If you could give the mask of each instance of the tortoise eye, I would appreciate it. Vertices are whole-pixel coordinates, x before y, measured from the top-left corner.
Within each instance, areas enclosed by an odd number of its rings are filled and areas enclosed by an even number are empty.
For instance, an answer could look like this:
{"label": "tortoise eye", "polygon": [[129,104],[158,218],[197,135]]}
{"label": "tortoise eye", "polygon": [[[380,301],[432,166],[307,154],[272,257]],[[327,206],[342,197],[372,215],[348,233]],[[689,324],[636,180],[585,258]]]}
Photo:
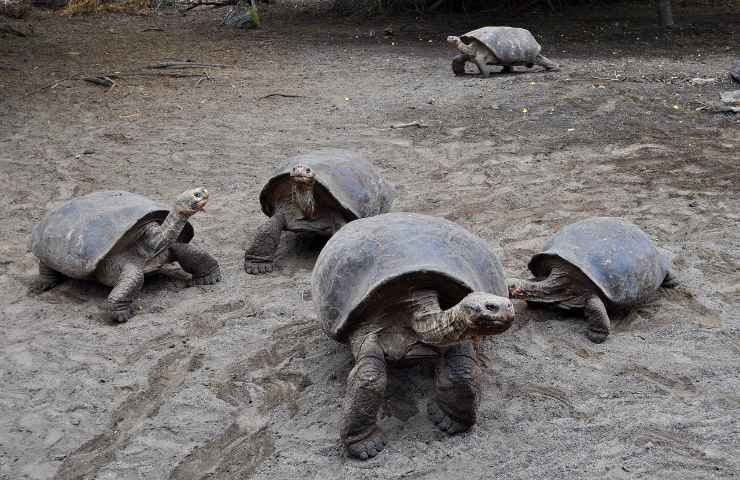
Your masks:
{"label": "tortoise eye", "polygon": [[194,197],[198,199],[201,198],[201,194],[200,192],[196,192],[194,195]]}
{"label": "tortoise eye", "polygon": [[305,171],[308,175],[309,174],[311,173],[311,169],[310,168],[306,168]]}

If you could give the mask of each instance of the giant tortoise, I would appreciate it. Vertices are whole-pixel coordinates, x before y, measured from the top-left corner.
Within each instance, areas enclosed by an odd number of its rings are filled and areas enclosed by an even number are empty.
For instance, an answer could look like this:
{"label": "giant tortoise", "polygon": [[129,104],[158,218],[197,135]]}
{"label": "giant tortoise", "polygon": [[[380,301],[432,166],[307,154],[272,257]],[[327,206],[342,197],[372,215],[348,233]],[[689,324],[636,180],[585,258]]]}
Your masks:
{"label": "giant tortoise", "polygon": [[373,457],[384,448],[385,440],[376,423],[386,384],[386,363],[437,358],[434,401],[429,403],[428,413],[438,427],[450,434],[467,430],[476,422],[481,386],[481,372],[476,347],[477,336],[498,334],[508,329],[514,317],[513,306],[508,298],[502,265],[483,240],[462,227],[446,220],[425,215],[408,213],[390,213],[351,222],[330,239],[319,256],[312,275],[312,294],[322,329],[333,339],[350,344],[356,364],[349,375],[340,433],[343,442],[351,456],[362,459]]}
{"label": "giant tortoise", "polygon": [[347,150],[327,149],[289,158],[280,164],[261,191],[260,201],[263,212],[270,218],[257,231],[251,245],[245,252],[244,268],[248,274],[259,274],[273,271],[273,259],[283,231],[329,237],[345,224],[356,219],[380,214],[389,211],[395,191],[380,175],[369,161],[359,154]]}
{"label": "giant tortoise", "polygon": [[672,287],[676,284],[670,273],[671,259],[667,251],[657,248],[646,234],[638,227],[620,218],[608,217],[592,217],[564,227],[546,243],[542,252],[533,256],[528,266],[535,278],[531,280],[509,279],[509,293],[512,298],[524,299],[535,304],[548,304],[567,309],[583,310],[589,326],[587,337],[596,344],[605,341],[610,332],[611,324],[607,311],[632,307],[645,302],[661,287]]}
{"label": "giant tortoise", "polygon": [[158,270],[165,264],[177,261],[184,270],[192,275],[191,284],[196,285],[212,284],[220,280],[220,270],[217,261],[201,248],[189,244],[195,232],[188,221],[193,214],[203,210],[208,200],[208,191],[203,187],[184,192],[178,196],[172,208],[168,209],[143,196],[123,191],[100,191],[72,199],[48,213],[44,219],[32,229],[32,250],[39,261],[39,276],[33,288],[38,292],[50,289],[67,277],[78,279],[94,279],[107,286],[113,287],[107,301],[108,311],[117,322],[125,322],[133,315],[132,298],[142,287],[145,274]]}
{"label": "giant tortoise", "polygon": [[503,27],[485,27],[477,29],[460,36],[447,36],[447,43],[462,52],[453,58],[452,65],[453,72],[457,75],[463,75],[465,71],[465,63],[470,62],[475,63],[480,73],[484,77],[490,76],[492,65],[501,65],[504,73],[510,73],[514,65],[523,65],[530,69],[535,65],[540,65],[549,71],[559,71],[559,65],[540,54],[541,47],[529,30],[520,28]]}

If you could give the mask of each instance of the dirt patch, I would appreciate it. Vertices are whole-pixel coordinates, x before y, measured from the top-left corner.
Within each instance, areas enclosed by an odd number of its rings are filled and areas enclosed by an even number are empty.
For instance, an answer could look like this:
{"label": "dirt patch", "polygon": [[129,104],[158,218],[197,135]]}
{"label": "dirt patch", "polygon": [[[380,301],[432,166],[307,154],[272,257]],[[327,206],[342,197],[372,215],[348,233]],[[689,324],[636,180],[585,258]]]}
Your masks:
{"label": "dirt patch", "polygon": [[[10,35],[0,41],[0,178],[5,186],[0,253],[0,478],[175,478],[481,478],[729,478],[738,471],[740,281],[739,117],[695,110],[734,86],[726,73],[740,50],[738,13],[677,11],[684,28],[668,37],[654,29],[652,11],[625,19],[624,12],[570,12],[574,17],[391,19],[364,21],[307,17],[264,8],[262,30],[242,32],[218,26],[219,13],[138,17],[111,15],[65,18],[37,10],[29,20],[31,36]],[[400,190],[393,209],[439,215],[467,226],[490,243],[511,275],[524,276],[527,260],[559,226],[593,215],[621,215],[641,225],[660,245],[673,252],[680,287],[615,321],[615,332],[603,346],[588,343],[581,319],[518,305],[518,320],[510,332],[486,341],[485,389],[479,424],[470,432],[450,439],[436,430],[425,414],[432,383],[428,367],[394,370],[381,420],[391,445],[376,459],[362,464],[345,458],[338,441],[339,410],[352,360],[347,348],[323,336],[305,293],[319,246],[290,235],[282,243],[275,273],[257,278],[242,272],[243,251],[263,217],[257,199],[262,182],[280,158],[324,146],[352,148],[366,154]],[[73,280],[35,298],[25,293],[37,266],[28,246],[32,225],[55,203],[99,189],[125,189],[168,202],[187,187],[205,185],[211,193],[208,213],[193,218],[197,240],[221,261],[224,280],[216,286],[185,288],[184,276],[173,270],[149,279],[136,303],[141,313],[124,325],[111,325],[97,309],[107,294],[106,288]],[[503,74],[487,79],[453,77],[445,37],[490,22],[530,27],[563,71]],[[196,70],[184,77],[142,74],[146,65],[171,60],[224,64],[226,68]],[[80,80],[81,76],[122,73],[112,90]],[[391,125],[417,121],[424,126],[392,129]]]}

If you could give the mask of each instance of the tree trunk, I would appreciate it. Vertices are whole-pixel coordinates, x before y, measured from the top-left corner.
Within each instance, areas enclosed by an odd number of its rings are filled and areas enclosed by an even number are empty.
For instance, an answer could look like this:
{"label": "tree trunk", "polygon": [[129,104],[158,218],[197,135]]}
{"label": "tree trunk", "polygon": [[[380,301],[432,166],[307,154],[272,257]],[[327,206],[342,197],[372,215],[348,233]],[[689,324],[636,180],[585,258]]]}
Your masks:
{"label": "tree trunk", "polygon": [[656,0],[657,5],[660,24],[663,27],[670,27],[674,26],[674,22],[673,18],[671,0]]}

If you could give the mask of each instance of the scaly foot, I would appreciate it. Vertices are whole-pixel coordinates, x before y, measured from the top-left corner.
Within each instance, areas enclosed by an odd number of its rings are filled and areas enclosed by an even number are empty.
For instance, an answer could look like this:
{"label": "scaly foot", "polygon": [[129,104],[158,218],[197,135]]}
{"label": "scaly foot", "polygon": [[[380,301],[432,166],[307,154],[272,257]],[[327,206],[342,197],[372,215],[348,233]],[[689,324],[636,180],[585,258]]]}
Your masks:
{"label": "scaly foot", "polygon": [[35,279],[29,287],[28,292],[29,295],[36,295],[44,292],[56,286],[61,283],[61,280],[49,280]]}
{"label": "scaly foot", "polygon": [[190,284],[193,286],[208,285],[212,285],[219,282],[221,279],[221,275],[220,268],[216,268],[216,269],[209,273],[205,275],[198,277],[192,277]]}
{"label": "scaly foot", "polygon": [[379,428],[375,427],[370,435],[357,442],[347,444],[346,447],[350,456],[362,460],[366,460],[374,457],[384,449],[386,443],[383,433]]}
{"label": "scaly foot", "polygon": [[113,320],[118,323],[126,323],[130,318],[134,316],[134,311],[131,307],[123,309],[115,309],[108,310]]}
{"label": "scaly foot", "polygon": [[598,344],[602,343],[608,338],[609,332],[600,331],[591,329],[589,329],[586,334],[587,338],[594,343]]}
{"label": "scaly foot", "polygon": [[245,261],[244,265],[245,271],[249,274],[256,275],[260,274],[269,273],[273,271],[274,266],[274,262],[257,262]]}
{"label": "scaly foot", "polygon": [[467,431],[472,427],[472,424],[464,423],[455,419],[446,413],[436,401],[433,400],[428,403],[428,414],[433,423],[441,430],[451,435]]}

